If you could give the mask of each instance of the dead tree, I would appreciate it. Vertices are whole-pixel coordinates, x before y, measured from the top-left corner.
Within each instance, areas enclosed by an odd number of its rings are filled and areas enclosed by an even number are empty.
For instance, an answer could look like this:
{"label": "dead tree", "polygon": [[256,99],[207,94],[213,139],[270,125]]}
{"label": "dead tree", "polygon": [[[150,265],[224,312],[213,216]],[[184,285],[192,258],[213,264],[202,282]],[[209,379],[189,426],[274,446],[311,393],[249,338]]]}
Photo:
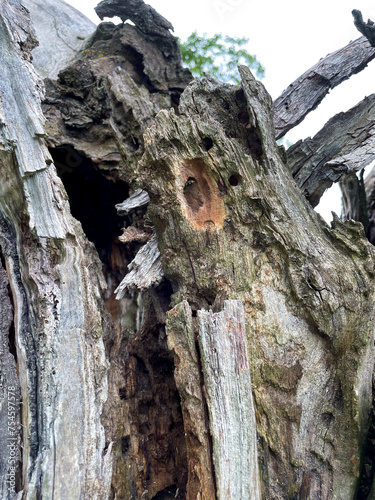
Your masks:
{"label": "dead tree", "polygon": [[[374,331],[374,175],[363,181],[355,175],[374,159],[374,96],[370,96],[351,110],[333,117],[319,133],[284,150],[275,141],[318,105],[328,90],[364,68],[375,55],[370,42],[364,36],[316,64],[287,89],[274,103],[247,67],[240,67],[241,85],[224,84],[210,77],[195,79],[182,67],[180,52],[169,23],[141,0],[103,0],[96,9],[101,18],[116,15],[134,24],[101,23],[87,39],[74,31],[74,10],[69,8],[46,38],[38,0],[3,0],[0,10],[0,43],[2,70],[0,81],[0,292],[1,296],[0,389],[0,490],[2,499],[161,499],[215,500],[375,498],[373,483],[375,417],[373,409]],[[332,182],[341,182],[345,193],[345,221],[336,215],[330,228],[313,209]],[[69,48],[60,59],[53,41],[64,33]],[[48,0],[42,3],[49,15],[67,7],[58,0]],[[355,23],[367,37],[372,27],[355,11]],[[34,52],[36,71],[31,60],[39,33],[44,61]],[[80,18],[82,31],[91,27]]]}

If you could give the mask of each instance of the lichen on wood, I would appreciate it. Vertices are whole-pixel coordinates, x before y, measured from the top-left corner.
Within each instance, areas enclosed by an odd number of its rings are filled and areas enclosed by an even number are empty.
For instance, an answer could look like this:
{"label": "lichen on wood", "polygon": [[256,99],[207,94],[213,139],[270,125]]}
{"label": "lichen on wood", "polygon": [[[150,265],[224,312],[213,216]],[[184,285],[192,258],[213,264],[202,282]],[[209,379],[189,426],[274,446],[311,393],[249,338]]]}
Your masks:
{"label": "lichen on wood", "polygon": [[[364,39],[348,44],[346,65],[338,52],[313,69],[279,101],[281,125],[273,119],[271,98],[246,67],[240,67],[241,85],[223,84],[210,77],[192,81],[189,71],[182,68],[180,50],[167,22],[140,0],[123,3],[107,0],[100,4],[100,15],[119,14],[136,25],[101,23],[69,66],[61,70],[57,80],[45,80],[46,91],[41,112],[42,85],[30,65],[30,51],[35,43],[27,13],[16,0],[5,0],[1,15],[5,19],[1,41],[4,69],[1,84],[10,103],[15,100],[7,80],[11,78],[19,95],[20,73],[28,78],[21,95],[27,105],[15,110],[16,121],[9,123],[9,112],[2,112],[0,160],[5,181],[0,186],[0,246],[10,288],[4,296],[5,329],[11,339],[9,300],[13,301],[14,336],[9,367],[18,375],[22,405],[20,437],[23,445],[18,489],[20,495],[70,498],[185,499],[233,497],[245,500],[250,496],[278,500],[289,498],[353,498],[366,469],[362,465],[372,402],[374,287],[374,252],[359,223],[334,219],[331,229],[318,217],[296,183],[275,142],[275,134],[295,124],[318,103],[329,88],[365,66],[375,54]],[[356,135],[355,141],[345,140],[326,162],[345,164],[345,174],[371,157],[371,127],[367,129],[365,141],[348,119],[343,127]],[[112,293],[119,285],[130,262],[132,268],[118,289],[122,299],[116,302]],[[372,97],[355,109],[371,113]],[[85,188],[100,196],[86,196]],[[95,224],[103,216],[109,224]],[[229,437],[234,446],[223,446]]]}

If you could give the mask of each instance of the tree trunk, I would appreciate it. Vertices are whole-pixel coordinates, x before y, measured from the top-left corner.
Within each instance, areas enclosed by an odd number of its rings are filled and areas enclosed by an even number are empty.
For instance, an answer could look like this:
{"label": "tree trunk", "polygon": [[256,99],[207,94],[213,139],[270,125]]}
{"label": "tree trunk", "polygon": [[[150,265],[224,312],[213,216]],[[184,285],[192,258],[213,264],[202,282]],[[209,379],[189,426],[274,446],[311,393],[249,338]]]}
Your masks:
{"label": "tree trunk", "polygon": [[[170,33],[170,24],[141,1],[104,0],[97,8],[101,17],[117,14],[136,25],[104,23],[78,48],[73,63],[60,69],[59,78],[40,81],[29,59],[36,40],[28,13],[19,0],[5,0],[1,6],[0,43],[2,65],[0,119],[0,250],[1,337],[0,344],[1,499],[186,499],[191,500],[330,499],[373,498],[374,422],[373,405],[374,329],[374,249],[359,222],[335,218],[331,228],[312,210],[327,185],[325,171],[333,183],[361,168],[369,161],[373,122],[369,117],[373,96],[332,122],[315,138],[283,152],[276,144],[274,122],[290,129],[306,112],[304,96],[293,120],[275,104],[246,67],[240,67],[241,85],[223,84],[209,77],[193,80],[188,70],[183,69],[177,41]],[[358,44],[362,60],[352,57],[335,84],[362,68],[375,52],[362,39]],[[354,212],[349,188],[347,216]],[[366,141],[358,132],[366,121]],[[318,90],[312,110],[325,92]],[[338,137],[323,132],[336,128]]]}

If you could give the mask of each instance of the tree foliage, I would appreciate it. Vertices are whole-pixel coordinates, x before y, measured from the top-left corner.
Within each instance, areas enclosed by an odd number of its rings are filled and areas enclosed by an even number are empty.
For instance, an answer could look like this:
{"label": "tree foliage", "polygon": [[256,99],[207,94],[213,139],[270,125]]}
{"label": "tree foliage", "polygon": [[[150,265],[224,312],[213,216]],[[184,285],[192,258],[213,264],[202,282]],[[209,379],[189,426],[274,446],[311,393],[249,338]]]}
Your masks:
{"label": "tree foliage", "polygon": [[243,64],[254,70],[258,78],[264,78],[265,70],[255,56],[248,53],[245,47],[248,43],[249,39],[245,37],[236,37],[224,36],[220,33],[208,38],[207,32],[201,36],[195,31],[184,41],[179,40],[184,64],[189,67],[194,76],[204,76],[205,73],[209,73],[214,77],[225,82],[239,83],[240,80],[237,68],[238,64]]}

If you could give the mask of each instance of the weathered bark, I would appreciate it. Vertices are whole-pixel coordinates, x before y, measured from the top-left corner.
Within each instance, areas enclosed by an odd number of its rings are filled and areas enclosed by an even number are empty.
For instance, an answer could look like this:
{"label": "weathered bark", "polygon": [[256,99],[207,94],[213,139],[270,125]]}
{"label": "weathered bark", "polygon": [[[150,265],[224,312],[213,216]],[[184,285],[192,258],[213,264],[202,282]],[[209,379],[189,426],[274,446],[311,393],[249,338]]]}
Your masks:
{"label": "weathered bark", "polygon": [[312,139],[308,138],[303,141],[299,141],[288,149],[287,154],[289,167],[297,183],[314,208],[317,205],[322,195],[334,182],[338,182],[343,176],[360,171],[375,159],[375,94],[372,94],[347,112],[339,114],[330,119],[326,125]]}
{"label": "weathered bark", "polygon": [[[279,156],[274,140],[269,98],[246,70],[242,68],[242,89],[224,85],[205,79],[188,86],[182,97],[179,116],[172,111],[158,113],[155,126],[145,132],[147,148],[138,172],[151,199],[148,212],[155,225],[166,278],[170,280],[174,289],[173,302],[188,300],[193,310],[211,307],[221,309],[224,298],[236,298],[244,301],[249,339],[249,356],[257,419],[262,495],[266,498],[289,498],[299,494],[306,498],[351,498],[356,490],[361,458],[361,445],[368,429],[368,414],[372,400],[371,375],[373,363],[372,331],[368,328],[374,305],[366,293],[372,288],[372,249],[354,222],[346,226],[337,221],[332,231],[321,225],[315,214],[304,201]],[[248,117],[234,123],[231,116]],[[187,192],[195,186],[194,197]]]}
{"label": "weathered bark", "polygon": [[292,128],[299,124],[309,112],[315,109],[329,92],[329,90],[335,87],[353,75],[364,69],[367,65],[375,56],[375,49],[364,36],[351,42],[346,46],[320,60],[319,62],[302,75],[283,92],[280,97],[275,100],[273,108],[274,116],[274,122],[277,139],[281,138]]}
{"label": "weathered bark", "polygon": [[[240,67],[242,82],[240,86],[225,85],[209,77],[191,82],[191,74],[182,68],[177,41],[169,32],[170,24],[139,0],[121,4],[114,0],[104,0],[98,7],[100,15],[118,14],[136,25],[102,23],[57,80],[45,79],[45,98],[41,108],[42,85],[28,60],[35,41],[27,14],[18,0],[6,0],[1,7],[0,43],[3,66],[2,77],[0,219],[1,366],[0,426],[3,431],[10,403],[23,402],[10,427],[22,449],[0,449],[1,488],[4,498],[16,498],[3,472],[15,472],[15,489],[22,498],[144,499],[333,499],[366,498],[372,487],[373,385],[374,349],[374,251],[359,223],[335,219],[331,228],[321,221],[294,180],[275,142],[271,98],[246,67]],[[317,163],[320,176],[308,196],[322,190],[321,164],[350,174],[371,157],[371,126],[361,135],[363,113],[371,114],[370,98],[342,117],[342,132],[355,134],[353,141],[322,133],[310,158],[302,150],[296,176]],[[349,46],[360,52],[326,84],[337,83],[364,66],[374,54],[362,40]],[[302,97],[294,121],[284,117],[290,126],[307,111]],[[11,471],[10,452],[19,453],[21,464]],[[316,90],[312,108],[326,91]]]}

